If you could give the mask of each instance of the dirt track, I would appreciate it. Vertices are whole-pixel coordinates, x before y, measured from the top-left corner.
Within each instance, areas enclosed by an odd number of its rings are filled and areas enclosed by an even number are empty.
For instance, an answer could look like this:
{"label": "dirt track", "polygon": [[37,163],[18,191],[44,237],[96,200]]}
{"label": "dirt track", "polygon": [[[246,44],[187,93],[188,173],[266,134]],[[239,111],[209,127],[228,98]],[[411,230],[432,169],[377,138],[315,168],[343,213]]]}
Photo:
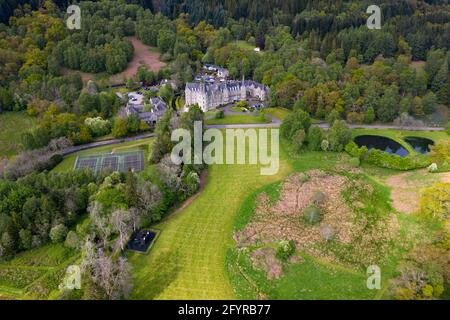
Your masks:
{"label": "dirt track", "polygon": [[415,173],[416,177],[413,176],[414,172],[407,172],[392,176],[386,180],[386,184],[392,189],[391,196],[394,208],[398,211],[406,213],[415,213],[419,208],[420,196],[424,188],[429,187],[438,182],[450,182],[450,173],[428,173],[427,170],[420,170]]}

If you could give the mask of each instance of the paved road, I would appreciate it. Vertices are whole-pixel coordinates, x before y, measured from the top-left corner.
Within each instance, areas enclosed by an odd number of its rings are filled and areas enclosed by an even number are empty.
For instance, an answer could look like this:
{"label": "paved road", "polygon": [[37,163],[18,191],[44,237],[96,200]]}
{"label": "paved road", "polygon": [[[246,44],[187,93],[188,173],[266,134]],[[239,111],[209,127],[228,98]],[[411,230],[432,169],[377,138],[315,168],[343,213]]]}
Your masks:
{"label": "paved road", "polygon": [[[103,146],[135,141],[156,136],[153,132],[141,135],[119,139],[114,139],[95,142],[83,145],[75,146],[65,149],[62,155],[66,156],[66,155],[80,151]],[[260,128],[276,128],[280,126],[281,122],[279,119],[270,115],[265,115],[272,119],[272,123],[248,124],[238,124],[216,125],[207,125],[206,128],[227,129],[237,129]],[[423,131],[443,131],[447,129],[440,127],[406,127],[390,125],[365,125],[349,124],[349,128],[355,129],[359,128],[366,129],[389,129],[400,130]],[[312,124],[325,129],[330,127],[327,123]]]}
{"label": "paved road", "polygon": [[[354,129],[387,129],[398,130],[421,131],[443,131],[447,129],[441,127],[407,127],[391,125],[367,125],[349,124],[349,128]],[[235,129],[258,128],[275,128],[280,126],[281,122],[277,119],[278,121],[270,123],[252,124],[238,124],[216,125],[208,125],[207,128],[228,129]],[[317,123],[312,126],[318,126],[324,129],[328,129],[329,125],[326,123]]]}
{"label": "paved road", "polygon": [[132,137],[118,139],[114,139],[102,141],[95,142],[87,144],[76,146],[71,147],[65,150],[62,154],[63,156],[80,151],[98,147],[103,146],[118,144],[122,143],[135,141],[152,137],[156,136],[155,135],[154,133],[147,133],[149,134],[145,134]]}
{"label": "paved road", "polygon": [[[235,129],[258,128],[275,128],[280,126],[282,122],[281,120],[272,115],[266,114],[266,117],[271,119],[273,121],[271,123],[251,124],[238,124],[216,125],[208,125],[207,128],[226,129]],[[349,124],[349,128],[354,129],[390,129],[399,130],[422,131],[443,131],[447,129],[440,127],[409,127],[390,125],[375,125],[353,124]],[[231,110],[230,107],[233,105],[228,105],[223,108],[225,115],[241,115],[258,116],[258,113],[244,112],[240,112]],[[329,125],[325,122],[313,124],[313,125],[318,126],[324,129],[328,129]]]}

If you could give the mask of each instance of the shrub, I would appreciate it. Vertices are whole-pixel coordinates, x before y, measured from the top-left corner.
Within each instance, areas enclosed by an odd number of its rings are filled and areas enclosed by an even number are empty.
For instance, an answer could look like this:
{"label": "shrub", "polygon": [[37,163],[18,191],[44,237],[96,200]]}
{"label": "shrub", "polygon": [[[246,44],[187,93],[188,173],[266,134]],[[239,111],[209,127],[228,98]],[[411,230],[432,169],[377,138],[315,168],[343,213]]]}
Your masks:
{"label": "shrub", "polygon": [[369,124],[373,123],[375,119],[375,111],[374,111],[373,107],[369,107],[364,115],[363,120],[364,123]]}
{"label": "shrub", "polygon": [[342,120],[336,120],[333,124],[328,133],[328,138],[330,146],[330,150],[339,152],[343,150],[346,145],[350,142],[352,135],[351,131],[348,126],[346,122]]}
{"label": "shrub", "polygon": [[86,118],[84,122],[93,137],[97,137],[102,136],[109,134],[111,130],[109,121],[108,120],[104,120],[100,117],[95,117],[97,118]]}
{"label": "shrub", "polygon": [[249,107],[248,102],[244,100],[240,100],[242,101],[238,101],[236,104],[236,107],[243,109],[245,109]]}
{"label": "shrub", "polygon": [[324,137],[323,130],[319,127],[315,126],[310,128],[308,131],[307,137],[308,147],[310,150],[316,151],[320,151],[321,149],[321,144],[323,140],[323,135]]}
{"label": "shrub", "polygon": [[323,218],[322,212],[321,211],[318,207],[314,205],[311,205],[304,209],[303,216],[304,220],[307,224],[314,225],[315,225],[321,222]]}
{"label": "shrub", "polygon": [[48,170],[49,171],[53,169],[55,167],[61,162],[63,161],[63,156],[60,154],[54,154],[47,163],[40,164],[42,165],[38,167],[38,171]]}
{"label": "shrub", "polygon": [[450,219],[449,205],[450,183],[440,182],[442,183],[437,183],[431,187],[424,190],[421,197],[420,202],[420,211],[421,215],[427,217],[443,221]]}
{"label": "shrub", "polygon": [[10,161],[5,169],[4,174],[5,178],[12,180],[17,179],[31,173],[46,170],[51,170],[64,159],[61,154],[66,149],[73,145],[67,138],[60,138],[51,140],[47,147],[23,152]]}
{"label": "shrub", "polygon": [[287,116],[284,120],[280,128],[281,135],[285,138],[290,140],[299,130],[303,130],[307,133],[311,125],[311,121],[310,117],[308,113],[302,110],[296,110]]}
{"label": "shrub", "polygon": [[352,141],[345,146],[345,151],[350,155],[353,157],[360,159],[361,159],[364,154],[368,151],[367,147],[363,146],[362,147],[358,147],[356,143]]}
{"label": "shrub", "polygon": [[320,231],[321,235],[325,240],[329,241],[333,239],[335,235],[335,233],[332,227],[327,225],[327,226],[322,227]]}
{"label": "shrub", "polygon": [[340,119],[340,115],[338,111],[334,109],[327,115],[326,120],[326,121],[331,127],[334,123],[334,122]]}
{"label": "shrub", "polygon": [[65,225],[61,224],[59,224],[51,228],[49,236],[53,243],[55,243],[62,242],[65,238],[67,233],[67,229]]}
{"label": "shrub", "polygon": [[300,173],[299,176],[299,181],[302,183],[307,183],[305,182],[309,181],[309,177],[307,173]]}
{"label": "shrub", "polygon": [[321,150],[324,151],[328,151],[329,147],[329,143],[328,140],[323,140],[321,143]]}
{"label": "shrub", "polygon": [[370,149],[363,158],[366,162],[385,168],[400,170],[411,170],[415,169],[428,167],[430,165],[430,161],[428,157],[423,155],[402,157],[398,155],[393,154],[389,154],[383,151],[375,149]]}
{"label": "shrub", "polygon": [[360,162],[359,158],[355,157],[352,157],[349,161],[350,166],[355,167],[355,168],[360,166]]}
{"label": "shrub", "polygon": [[413,300],[434,299],[439,298],[443,294],[447,279],[449,275],[448,260],[445,248],[434,245],[417,245],[407,255],[404,260],[400,263],[398,268],[399,276],[392,280],[395,298],[401,300]]}
{"label": "shrub", "polygon": [[350,123],[362,123],[364,120],[364,115],[360,113],[356,112],[349,112],[347,115],[347,121]]}
{"label": "shrub", "polygon": [[112,133],[115,138],[119,138],[127,136],[128,132],[128,124],[127,119],[121,118],[122,117],[118,117],[114,120],[114,124],[112,129]]}
{"label": "shrub", "polygon": [[431,151],[430,153],[430,157],[432,161],[438,164],[445,165],[450,163],[450,141],[448,140],[440,140],[434,145],[430,147]]}
{"label": "shrub", "polygon": [[313,196],[312,200],[315,205],[322,205],[324,203],[325,199],[325,195],[324,193],[320,191],[316,191]]}
{"label": "shrub", "polygon": [[301,129],[299,130],[298,130],[292,138],[292,140],[294,152],[298,153],[302,149],[305,139],[305,131]]}
{"label": "shrub", "polygon": [[221,111],[216,112],[215,117],[217,119],[221,119],[225,118],[225,114],[223,110],[219,110]]}
{"label": "shrub", "polygon": [[431,173],[438,171],[438,167],[436,163],[433,163],[429,166],[428,166],[427,170]]}
{"label": "shrub", "polygon": [[76,232],[74,231],[69,231],[67,234],[64,245],[68,248],[73,249],[78,249],[80,245],[80,241]]}
{"label": "shrub", "polygon": [[[400,170],[409,170],[428,167],[430,163],[429,157],[423,155],[413,156],[409,155],[405,157],[393,154],[389,154],[383,151],[377,149],[373,149],[369,150],[364,146],[359,148],[353,141],[346,145],[345,150],[348,154],[355,158],[359,159],[359,162],[362,160],[368,163],[373,164],[380,167],[393,169]],[[353,166],[359,166],[359,163],[356,165],[356,160],[350,160]]]}
{"label": "shrub", "polygon": [[280,242],[276,252],[276,256],[279,260],[284,261],[288,261],[286,260],[290,258],[295,251],[296,247],[295,246],[295,242],[292,240],[288,241],[282,241]]}

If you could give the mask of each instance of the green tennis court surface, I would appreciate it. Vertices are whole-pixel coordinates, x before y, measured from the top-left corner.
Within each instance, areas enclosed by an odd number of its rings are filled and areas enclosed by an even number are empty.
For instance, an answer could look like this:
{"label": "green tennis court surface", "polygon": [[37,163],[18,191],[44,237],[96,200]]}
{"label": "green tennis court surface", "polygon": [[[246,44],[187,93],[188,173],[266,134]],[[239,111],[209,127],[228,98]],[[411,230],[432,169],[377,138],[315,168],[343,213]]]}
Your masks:
{"label": "green tennis court surface", "polygon": [[80,169],[89,168],[96,173],[106,169],[110,169],[114,171],[122,172],[126,173],[130,170],[136,172],[143,171],[144,167],[144,153],[141,149],[140,151],[125,152],[113,153],[105,153],[96,155],[82,156],[78,156],[75,162],[74,170]]}

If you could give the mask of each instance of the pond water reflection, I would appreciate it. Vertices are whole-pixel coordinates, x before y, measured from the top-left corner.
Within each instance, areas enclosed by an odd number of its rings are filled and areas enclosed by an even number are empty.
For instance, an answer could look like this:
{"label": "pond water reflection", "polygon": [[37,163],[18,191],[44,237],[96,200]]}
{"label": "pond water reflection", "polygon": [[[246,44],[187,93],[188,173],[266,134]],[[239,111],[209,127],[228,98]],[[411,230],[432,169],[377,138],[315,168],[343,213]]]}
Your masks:
{"label": "pond water reflection", "polygon": [[360,147],[365,146],[369,149],[377,149],[386,152],[390,154],[395,154],[405,158],[409,153],[402,145],[395,141],[389,138],[381,136],[369,135],[361,135],[354,139],[355,143]]}
{"label": "pond water reflection", "polygon": [[407,143],[411,145],[414,150],[419,153],[424,154],[430,152],[430,145],[434,145],[434,141],[430,139],[419,137],[407,137],[403,139],[407,142]]}

